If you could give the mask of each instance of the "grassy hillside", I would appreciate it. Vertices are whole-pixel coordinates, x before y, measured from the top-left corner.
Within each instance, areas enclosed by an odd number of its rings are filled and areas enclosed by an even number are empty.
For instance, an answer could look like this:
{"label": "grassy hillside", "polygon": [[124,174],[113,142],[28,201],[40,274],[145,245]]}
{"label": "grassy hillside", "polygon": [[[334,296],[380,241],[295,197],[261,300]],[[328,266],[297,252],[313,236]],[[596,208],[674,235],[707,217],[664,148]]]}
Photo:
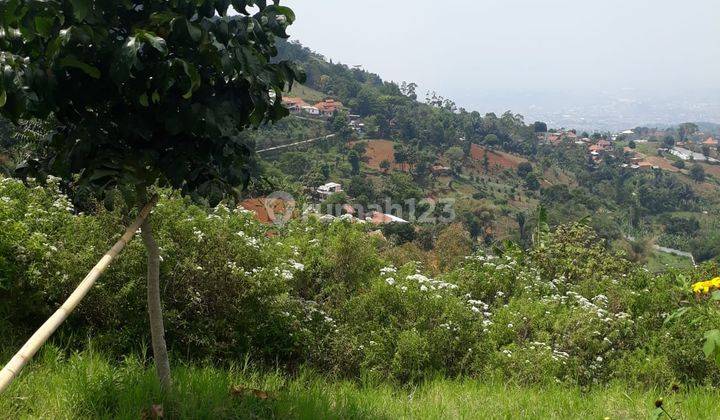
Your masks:
{"label": "grassy hillside", "polygon": [[309,103],[315,103],[324,100],[327,96],[326,94],[299,83],[295,83],[292,88],[288,95],[289,96],[299,97]]}

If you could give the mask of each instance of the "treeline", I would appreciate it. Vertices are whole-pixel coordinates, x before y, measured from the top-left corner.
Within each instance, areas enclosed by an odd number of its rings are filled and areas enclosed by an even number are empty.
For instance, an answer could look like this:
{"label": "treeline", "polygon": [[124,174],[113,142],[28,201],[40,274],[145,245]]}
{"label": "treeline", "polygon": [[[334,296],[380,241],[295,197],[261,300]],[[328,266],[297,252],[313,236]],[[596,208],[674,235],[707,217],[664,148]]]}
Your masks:
{"label": "treeline", "polygon": [[509,151],[531,155],[535,153],[537,146],[535,130],[545,124],[526,125],[522,116],[508,111],[499,116],[493,113],[482,115],[476,111],[471,112],[457,106],[453,101],[430,92],[420,103],[416,84],[404,82],[400,84],[382,80],[377,74],[331,61],[296,42],[279,41],[278,46],[278,59],[298,61],[307,73],[306,85],[342,102],[356,114],[364,118],[370,136],[409,141],[416,140],[419,145],[445,149],[454,145],[469,149],[471,143],[482,144],[488,142]]}

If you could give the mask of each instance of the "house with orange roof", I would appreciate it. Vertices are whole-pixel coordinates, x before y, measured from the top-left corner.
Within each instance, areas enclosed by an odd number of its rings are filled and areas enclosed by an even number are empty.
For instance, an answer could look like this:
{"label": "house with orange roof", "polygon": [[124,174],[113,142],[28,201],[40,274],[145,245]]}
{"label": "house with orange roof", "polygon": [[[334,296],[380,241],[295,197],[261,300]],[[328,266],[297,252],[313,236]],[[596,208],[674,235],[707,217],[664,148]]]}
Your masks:
{"label": "house with orange roof", "polygon": [[293,97],[283,97],[282,102],[283,106],[289,110],[289,111],[294,113],[298,113],[302,111],[303,107],[311,106],[301,98]]}
{"label": "house with orange roof", "polygon": [[719,142],[712,137],[709,137],[704,141],[702,143],[703,145],[712,146],[717,146]]}
{"label": "house with orange roof", "polygon": [[340,102],[333,99],[327,99],[323,101],[316,103],[315,106],[319,110],[321,114],[328,117],[332,116],[335,112],[343,109],[343,104]]}

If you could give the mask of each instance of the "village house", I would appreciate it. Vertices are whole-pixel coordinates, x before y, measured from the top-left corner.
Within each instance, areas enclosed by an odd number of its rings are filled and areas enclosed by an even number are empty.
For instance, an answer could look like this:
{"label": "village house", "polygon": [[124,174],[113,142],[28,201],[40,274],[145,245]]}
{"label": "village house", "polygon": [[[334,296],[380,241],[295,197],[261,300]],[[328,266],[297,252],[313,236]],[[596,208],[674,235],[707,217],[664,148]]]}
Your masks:
{"label": "village house", "polygon": [[713,147],[717,147],[718,143],[719,142],[712,137],[708,137],[705,141],[702,142],[702,144],[708,146]]}
{"label": "village house", "polygon": [[694,152],[690,150],[683,148],[679,147],[675,147],[670,150],[671,154],[679,158],[684,161],[692,160],[697,161],[705,162],[706,161],[710,163],[716,163],[720,162],[716,159],[706,156],[701,153]]}
{"label": "village house", "polygon": [[449,175],[451,172],[451,168],[446,166],[440,165],[432,165],[431,170],[432,174],[438,176]]}
{"label": "village house", "polygon": [[318,187],[316,191],[319,194],[323,196],[328,196],[335,193],[344,192],[340,183],[330,182],[325,184]]}
{"label": "village house", "polygon": [[316,103],[315,106],[323,116],[330,117],[336,112],[343,109],[343,104],[340,102],[333,99],[327,99],[323,101]]}
{"label": "village house", "polygon": [[294,97],[283,97],[282,102],[283,106],[288,109],[292,113],[300,113],[303,107],[310,105],[300,98]]}
{"label": "village house", "polygon": [[302,111],[310,115],[316,116],[320,116],[320,111],[317,107],[310,105],[306,105],[301,107]]}
{"label": "village house", "polygon": [[375,225],[379,225],[393,223],[409,223],[408,221],[396,216],[389,214],[382,213],[377,211],[373,211],[369,217],[366,217],[366,221],[374,224]]}

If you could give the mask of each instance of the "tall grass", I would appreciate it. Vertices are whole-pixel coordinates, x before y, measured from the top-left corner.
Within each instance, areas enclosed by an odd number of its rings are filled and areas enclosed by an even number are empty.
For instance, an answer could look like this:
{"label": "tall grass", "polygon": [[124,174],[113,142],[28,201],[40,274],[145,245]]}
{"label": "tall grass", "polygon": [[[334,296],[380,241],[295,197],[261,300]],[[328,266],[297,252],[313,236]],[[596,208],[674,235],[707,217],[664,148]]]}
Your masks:
{"label": "tall grass", "polygon": [[[153,366],[147,366],[137,357],[129,357],[119,362],[112,362],[91,350],[65,357],[57,348],[48,346],[0,400],[0,418],[37,418],[60,419],[103,418],[137,419],[154,404],[162,404],[167,418],[219,419],[239,418],[363,419],[370,418],[589,418],[648,418],[654,409],[654,400],[667,391],[634,390],[620,384],[586,391],[561,385],[542,388],[474,380],[435,380],[416,387],[402,388],[388,384],[330,381],[306,371],[291,379],[278,372],[259,372],[244,365],[220,369],[210,366],[174,366],[174,389],[172,395],[162,395],[154,376]],[[674,417],[698,419],[720,418],[719,391],[707,388],[692,388],[665,398],[665,405]],[[237,385],[269,392],[269,399],[261,399],[249,393],[238,394],[229,391]]]}

